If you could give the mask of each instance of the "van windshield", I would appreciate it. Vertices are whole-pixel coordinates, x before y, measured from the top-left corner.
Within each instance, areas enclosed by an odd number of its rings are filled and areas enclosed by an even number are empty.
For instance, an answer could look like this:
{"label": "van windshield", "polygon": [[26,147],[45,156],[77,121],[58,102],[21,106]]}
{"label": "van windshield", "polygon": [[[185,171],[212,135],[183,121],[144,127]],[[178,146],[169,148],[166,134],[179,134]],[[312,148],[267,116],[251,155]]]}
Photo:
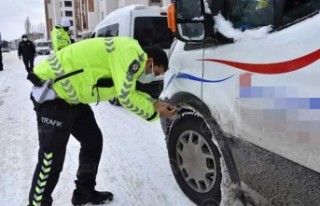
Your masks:
{"label": "van windshield", "polygon": [[138,40],[139,44],[142,46],[148,46],[157,45],[164,49],[169,49],[173,39],[173,36],[170,30],[168,29],[167,24],[167,19],[164,17],[137,17],[136,19],[135,17],[134,28],[135,28],[134,33],[134,38]]}
{"label": "van windshield", "polygon": [[36,43],[36,46],[41,47],[50,47],[50,42],[43,42],[39,43]]}
{"label": "van windshield", "polygon": [[281,2],[274,1],[268,0],[242,0],[235,3],[230,10],[229,18],[233,23],[235,27],[244,29],[248,28],[252,28],[264,26],[269,25],[273,25],[279,22],[275,22],[277,16],[279,12],[277,12],[279,5],[283,4],[283,12],[279,23],[282,25],[288,24],[313,13],[319,11],[320,4],[320,0],[288,0]]}
{"label": "van windshield", "polygon": [[235,1],[238,2],[234,5],[233,5],[231,9],[230,18],[236,28],[240,28],[243,29],[259,27],[269,25],[273,25],[274,23],[274,7],[275,9],[274,1],[264,0],[245,0],[243,1]]}

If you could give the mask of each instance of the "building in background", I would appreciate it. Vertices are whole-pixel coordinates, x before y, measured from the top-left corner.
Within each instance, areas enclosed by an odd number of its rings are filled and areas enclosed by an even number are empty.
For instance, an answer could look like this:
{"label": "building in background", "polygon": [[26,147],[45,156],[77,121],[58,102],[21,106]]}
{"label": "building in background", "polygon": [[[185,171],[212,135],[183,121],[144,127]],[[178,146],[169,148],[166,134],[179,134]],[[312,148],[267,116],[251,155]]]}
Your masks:
{"label": "building in background", "polygon": [[[100,9],[99,18],[99,22],[103,20],[105,16],[109,14],[111,12],[117,9],[118,7],[119,9],[118,4],[118,0],[101,0],[99,2],[99,11]],[[106,2],[108,1],[108,3]]]}
{"label": "building in background", "polygon": [[116,1],[118,2],[118,8],[120,8],[128,5],[137,4],[142,4],[148,6],[159,6],[161,7],[163,5],[162,0],[120,0]]}
{"label": "building in background", "polygon": [[75,38],[76,36],[75,28],[74,24],[75,20],[75,7],[74,0],[44,0],[45,10],[46,25],[47,35],[47,39],[50,39],[51,33],[53,27],[59,24],[62,17],[69,19],[71,26],[69,32],[72,38]]}
{"label": "building in background", "polygon": [[75,17],[76,25],[75,23],[76,29],[76,39],[86,38],[90,36],[91,32],[94,28],[94,24],[95,26],[99,20],[99,4],[100,0],[74,0],[75,4]]}
{"label": "building in background", "polygon": [[45,6],[46,25],[47,35],[47,39],[50,39],[51,33],[52,28],[60,22],[61,17],[65,17],[69,19],[71,23],[70,32],[71,37],[77,41],[86,38],[90,37],[91,33],[99,22],[103,20],[106,15],[115,10],[122,7],[134,4],[142,4],[148,6],[155,6],[159,7],[163,6],[167,4],[169,0],[44,0]]}

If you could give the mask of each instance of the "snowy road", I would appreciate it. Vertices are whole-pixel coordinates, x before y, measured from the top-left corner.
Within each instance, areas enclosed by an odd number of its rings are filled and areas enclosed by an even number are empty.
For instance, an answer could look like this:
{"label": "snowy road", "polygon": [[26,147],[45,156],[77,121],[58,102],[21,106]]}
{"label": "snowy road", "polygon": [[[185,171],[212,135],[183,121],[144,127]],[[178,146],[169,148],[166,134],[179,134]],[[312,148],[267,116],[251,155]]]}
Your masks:
{"label": "snowy road", "polygon": [[[162,206],[188,206],[194,205],[180,190],[173,177],[169,164],[164,137],[159,122],[149,123],[137,117],[120,107],[114,107],[102,101],[98,106],[93,106],[97,121],[104,135],[104,147],[97,179],[97,190],[108,189],[116,195],[114,201],[108,205],[148,206],[153,205]],[[31,85],[26,79],[26,73],[22,61],[18,60],[16,52],[3,53],[4,61],[4,71],[0,72],[0,205],[17,206],[26,205],[33,172],[35,166],[38,147],[35,116],[29,96]],[[54,206],[69,206],[74,184],[74,180],[77,168],[79,144],[71,137],[68,145],[64,168],[57,186],[53,194]],[[36,62],[44,58],[45,57],[37,57]]]}

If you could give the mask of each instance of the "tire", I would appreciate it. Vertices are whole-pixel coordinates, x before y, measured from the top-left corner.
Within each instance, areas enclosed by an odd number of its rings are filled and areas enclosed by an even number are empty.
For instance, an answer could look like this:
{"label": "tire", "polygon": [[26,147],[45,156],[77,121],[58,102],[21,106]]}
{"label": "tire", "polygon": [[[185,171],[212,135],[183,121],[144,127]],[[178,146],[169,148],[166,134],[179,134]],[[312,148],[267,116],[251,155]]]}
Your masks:
{"label": "tire", "polygon": [[167,145],[171,168],[178,185],[188,198],[198,205],[205,206],[218,206],[221,200],[221,195],[220,186],[222,177],[220,163],[220,153],[217,147],[212,141],[212,134],[207,125],[202,118],[190,114],[182,117],[174,122],[170,131]]}

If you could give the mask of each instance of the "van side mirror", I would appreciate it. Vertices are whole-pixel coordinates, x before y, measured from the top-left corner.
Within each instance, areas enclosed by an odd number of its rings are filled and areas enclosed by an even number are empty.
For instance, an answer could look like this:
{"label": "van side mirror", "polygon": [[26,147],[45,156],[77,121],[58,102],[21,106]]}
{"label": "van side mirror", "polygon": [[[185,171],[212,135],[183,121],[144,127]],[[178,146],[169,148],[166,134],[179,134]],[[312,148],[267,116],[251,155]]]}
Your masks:
{"label": "van side mirror", "polygon": [[[168,8],[168,26],[174,34],[176,38],[184,42],[201,42],[207,37],[208,33],[205,27],[206,23],[206,19],[209,16],[205,14],[204,1],[202,0],[173,0],[171,5]],[[213,26],[212,24],[210,29],[213,30]]]}

